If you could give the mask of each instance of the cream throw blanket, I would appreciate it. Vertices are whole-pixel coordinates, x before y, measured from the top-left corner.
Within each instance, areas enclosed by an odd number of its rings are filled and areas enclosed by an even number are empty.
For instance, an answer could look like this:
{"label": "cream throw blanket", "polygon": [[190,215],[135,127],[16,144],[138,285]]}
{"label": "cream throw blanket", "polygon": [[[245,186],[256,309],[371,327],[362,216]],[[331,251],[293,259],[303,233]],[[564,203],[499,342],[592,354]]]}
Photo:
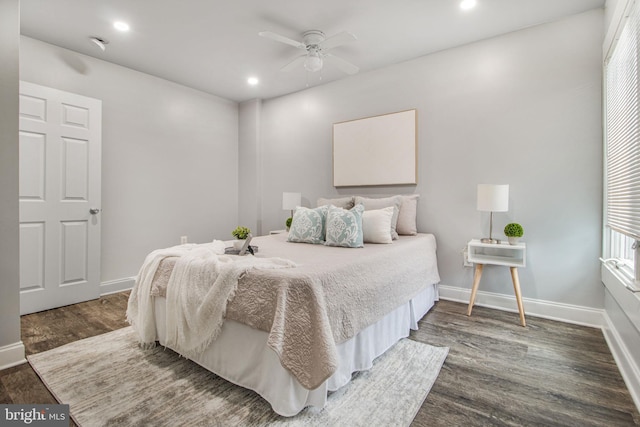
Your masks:
{"label": "cream throw blanket", "polygon": [[278,258],[257,258],[250,256],[241,257],[224,255],[225,244],[219,240],[210,244],[196,245],[184,245],[154,251],[146,257],[128,301],[127,320],[133,325],[139,336],[140,343],[146,347],[154,346],[156,338],[156,326],[152,308],[153,304],[151,293],[152,283],[160,262],[167,257],[178,257],[167,286],[166,345],[187,357],[195,356],[204,350],[219,334],[225,316],[227,305],[234,297],[238,281],[244,274],[253,269],[271,269],[296,267],[294,262]]}

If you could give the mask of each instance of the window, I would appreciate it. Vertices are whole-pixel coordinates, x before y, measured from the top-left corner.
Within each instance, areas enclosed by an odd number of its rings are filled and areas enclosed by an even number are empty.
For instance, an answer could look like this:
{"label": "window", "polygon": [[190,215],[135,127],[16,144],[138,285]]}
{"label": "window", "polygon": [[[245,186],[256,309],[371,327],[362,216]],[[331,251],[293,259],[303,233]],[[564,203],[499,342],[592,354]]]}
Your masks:
{"label": "window", "polygon": [[635,243],[635,239],[611,229],[608,229],[608,241],[606,245],[607,251],[606,257],[612,260],[611,264],[630,281],[635,279],[634,263],[635,257],[635,251],[633,247]]}
{"label": "window", "polygon": [[634,1],[630,8],[617,41],[607,58],[605,64],[605,198],[606,202],[605,227],[605,258],[612,258],[616,260],[613,265],[631,280],[640,280],[640,268],[634,267],[634,260],[640,256],[637,242],[640,238],[640,5],[640,1]]}

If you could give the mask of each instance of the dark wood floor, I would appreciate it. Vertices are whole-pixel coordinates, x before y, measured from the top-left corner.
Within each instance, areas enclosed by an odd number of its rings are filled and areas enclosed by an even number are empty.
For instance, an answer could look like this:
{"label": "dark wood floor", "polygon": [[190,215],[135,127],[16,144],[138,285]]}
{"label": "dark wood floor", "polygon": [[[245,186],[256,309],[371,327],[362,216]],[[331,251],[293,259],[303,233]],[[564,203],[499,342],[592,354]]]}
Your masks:
{"label": "dark wood floor", "polygon": [[[600,330],[561,323],[527,316],[527,328],[519,327],[517,314],[476,307],[471,318],[466,316],[466,305],[442,300],[420,323],[420,330],[411,334],[413,339],[433,345],[450,347],[449,355],[436,382],[413,422],[412,426],[471,426],[502,425],[548,426],[555,425],[578,426],[617,426],[640,425],[640,417],[626,388]],[[126,326],[124,315],[128,293],[119,293],[96,300],[22,317],[22,338],[28,355],[44,351],[73,341],[100,334]],[[0,403],[57,403],[28,364],[0,371]]]}
{"label": "dark wood floor", "polygon": [[489,309],[475,306],[472,317],[466,317],[466,304],[442,301],[419,323],[420,329],[411,334],[414,339],[436,346],[449,346],[450,352],[438,378],[412,425],[417,426],[479,426],[483,425],[566,426],[627,426],[640,424],[640,417],[605,341],[601,330],[527,316],[527,328],[520,327],[518,314]]}
{"label": "dark wood floor", "polygon": [[[78,340],[112,331],[128,325],[125,319],[125,314],[128,297],[128,292],[105,296],[99,299],[33,314],[21,316],[21,331],[22,339],[27,355],[38,353]],[[42,404],[53,404],[57,403],[28,363],[0,371],[0,403],[7,404],[37,403]]]}

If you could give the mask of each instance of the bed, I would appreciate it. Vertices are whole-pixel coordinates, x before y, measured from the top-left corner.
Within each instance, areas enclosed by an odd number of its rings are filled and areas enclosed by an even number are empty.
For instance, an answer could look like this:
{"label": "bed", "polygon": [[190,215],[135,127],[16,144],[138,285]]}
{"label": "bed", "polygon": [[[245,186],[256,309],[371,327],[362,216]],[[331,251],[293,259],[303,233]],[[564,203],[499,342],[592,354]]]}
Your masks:
{"label": "bed", "polygon": [[166,286],[179,259],[170,250],[158,263],[154,272],[146,315],[152,316],[153,339],[187,357],[226,380],[257,392],[270,404],[275,412],[284,416],[293,416],[307,406],[324,407],[328,392],[336,390],[348,383],[353,372],[371,368],[373,360],[410,333],[438,298],[439,278],[436,259],[436,243],[433,234],[402,236],[387,245],[366,244],[363,248],[351,249],[288,242],[286,233],[253,238],[252,245],[259,247],[255,257],[247,256],[238,258],[267,261],[275,258],[294,262],[293,268],[248,268],[238,275],[237,285],[225,309],[223,322],[214,340],[196,352],[183,351],[170,337],[178,335],[167,313],[175,310],[171,288]]}

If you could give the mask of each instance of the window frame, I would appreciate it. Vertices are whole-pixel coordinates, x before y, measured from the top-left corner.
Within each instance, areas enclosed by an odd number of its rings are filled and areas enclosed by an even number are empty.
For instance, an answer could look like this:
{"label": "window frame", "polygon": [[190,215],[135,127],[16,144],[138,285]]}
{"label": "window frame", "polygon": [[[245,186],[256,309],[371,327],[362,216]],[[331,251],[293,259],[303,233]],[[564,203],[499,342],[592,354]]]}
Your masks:
{"label": "window frame", "polygon": [[[607,268],[626,288],[635,292],[640,292],[640,240],[622,232],[614,229],[609,225],[608,216],[609,201],[608,196],[608,144],[609,128],[608,105],[609,97],[608,84],[609,80],[608,67],[612,57],[615,53],[620,38],[629,21],[630,14],[635,13],[640,17],[640,0],[628,0],[620,9],[615,11],[619,14],[619,25],[611,25],[615,30],[615,35],[607,34],[604,45],[603,78],[603,191],[602,258],[603,268]],[[640,47],[636,51],[635,63],[638,76],[636,80],[636,89],[640,95]],[[634,37],[640,46],[640,18],[636,17],[636,33]],[[636,107],[636,114],[640,115],[640,101]],[[603,280],[606,286],[610,285],[605,281],[605,275],[603,271]],[[617,244],[616,240],[623,240]]]}

